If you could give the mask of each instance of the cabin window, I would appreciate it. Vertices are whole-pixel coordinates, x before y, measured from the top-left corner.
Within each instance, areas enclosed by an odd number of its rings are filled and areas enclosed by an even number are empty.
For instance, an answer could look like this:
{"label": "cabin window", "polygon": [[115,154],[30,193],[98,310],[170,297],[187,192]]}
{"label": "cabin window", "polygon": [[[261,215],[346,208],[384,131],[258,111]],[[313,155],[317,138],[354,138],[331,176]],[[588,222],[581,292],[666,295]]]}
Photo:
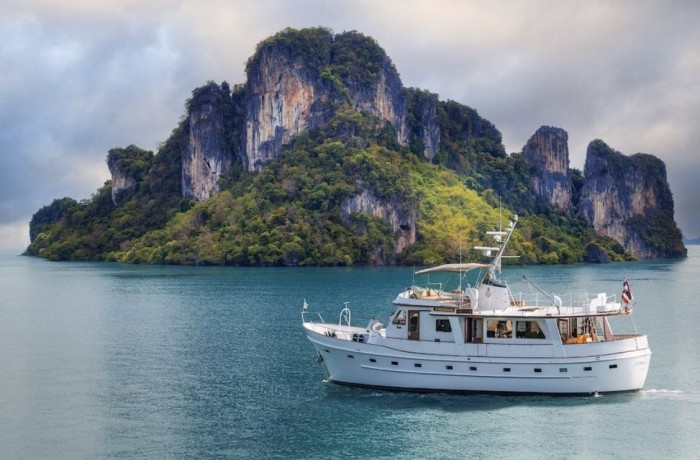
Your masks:
{"label": "cabin window", "polygon": [[472,343],[483,343],[483,319],[479,318],[467,318],[466,325],[465,324],[466,332],[466,341]]}
{"label": "cabin window", "polygon": [[419,325],[419,319],[420,311],[408,311],[408,340],[420,340]]}
{"label": "cabin window", "polygon": [[451,325],[449,319],[437,319],[436,322],[436,332],[452,332]]}
{"label": "cabin window", "polygon": [[538,321],[516,321],[516,338],[537,339],[544,339],[545,337],[537,322]]}
{"label": "cabin window", "polygon": [[487,320],[487,337],[499,338],[503,338],[503,339],[512,337],[512,321],[508,320]]}
{"label": "cabin window", "polygon": [[569,323],[568,319],[559,319],[557,322],[558,328],[561,336],[562,342],[566,342],[566,341],[569,337]]}
{"label": "cabin window", "polygon": [[394,316],[393,321],[392,319],[392,324],[397,325],[405,325],[406,323],[406,311],[404,310],[399,310]]}

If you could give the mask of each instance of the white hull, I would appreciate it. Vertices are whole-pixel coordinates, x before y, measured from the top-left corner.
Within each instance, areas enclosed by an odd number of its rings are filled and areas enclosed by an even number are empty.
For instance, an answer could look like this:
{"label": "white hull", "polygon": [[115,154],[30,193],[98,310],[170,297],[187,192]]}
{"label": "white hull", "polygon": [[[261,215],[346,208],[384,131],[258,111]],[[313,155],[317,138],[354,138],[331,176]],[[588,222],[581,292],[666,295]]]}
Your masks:
{"label": "white hull", "polygon": [[[335,383],[395,390],[421,391],[536,394],[588,394],[633,391],[641,389],[647,376],[651,354],[644,336],[640,336],[606,343],[607,354],[583,355],[584,350],[602,352],[606,350],[590,344],[578,345],[562,345],[558,353],[555,346],[540,345],[536,356],[500,357],[498,347],[491,346],[489,356],[472,356],[466,354],[467,348],[478,349],[477,345],[444,344],[462,354],[438,355],[402,351],[385,346],[354,342],[325,336],[314,332],[311,326],[306,328],[308,336],[321,358],[328,380]],[[569,357],[559,356],[562,352],[566,352]]]}

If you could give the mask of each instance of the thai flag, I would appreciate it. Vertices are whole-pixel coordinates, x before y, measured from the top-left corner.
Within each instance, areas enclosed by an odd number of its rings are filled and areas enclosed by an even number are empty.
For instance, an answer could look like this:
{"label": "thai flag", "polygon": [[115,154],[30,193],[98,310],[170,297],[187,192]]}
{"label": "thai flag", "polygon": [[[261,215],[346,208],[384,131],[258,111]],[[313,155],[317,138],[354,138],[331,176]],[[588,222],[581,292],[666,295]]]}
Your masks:
{"label": "thai flag", "polygon": [[625,278],[623,282],[623,288],[621,298],[623,303],[625,304],[629,304],[633,299],[633,297],[631,289],[628,280]]}

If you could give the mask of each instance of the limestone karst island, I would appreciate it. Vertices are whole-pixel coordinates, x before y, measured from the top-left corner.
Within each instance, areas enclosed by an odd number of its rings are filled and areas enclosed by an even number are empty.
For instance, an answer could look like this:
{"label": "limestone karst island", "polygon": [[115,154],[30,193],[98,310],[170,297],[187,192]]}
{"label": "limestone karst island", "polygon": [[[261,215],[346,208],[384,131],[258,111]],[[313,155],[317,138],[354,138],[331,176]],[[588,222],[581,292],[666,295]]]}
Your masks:
{"label": "limestone karst island", "polygon": [[523,151],[506,154],[499,130],[474,109],[454,101],[443,101],[427,90],[404,87],[396,67],[375,40],[355,31],[336,34],[323,27],[299,30],[287,29],[259,43],[246,65],[246,82],[235,84],[209,82],[193,91],[182,120],[156,153],[131,145],[110,150],[106,161],[112,176],[89,200],[58,199],[34,213],[30,225],[30,244],[25,253],[53,260],[106,260],[133,263],[268,266],[423,264],[479,260],[480,253],[468,249],[484,243],[481,236],[503,217],[517,212],[521,219],[509,247],[521,257],[510,263],[557,264],[686,257],[681,234],[674,220],[674,205],[663,162],[650,154],[623,155],[600,139],[589,142],[583,172],[569,167],[568,136],[563,128],[543,126],[523,142]]}

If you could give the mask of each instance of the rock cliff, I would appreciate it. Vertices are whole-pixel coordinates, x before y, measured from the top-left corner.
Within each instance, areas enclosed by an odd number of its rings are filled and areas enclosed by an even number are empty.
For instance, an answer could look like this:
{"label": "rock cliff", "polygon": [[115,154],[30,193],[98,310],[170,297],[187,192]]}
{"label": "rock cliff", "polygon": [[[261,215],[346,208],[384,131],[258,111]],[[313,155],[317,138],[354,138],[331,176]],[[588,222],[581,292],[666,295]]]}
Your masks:
{"label": "rock cliff", "polygon": [[111,176],[111,196],[113,204],[118,205],[134,192],[141,180],[153,161],[153,153],[139,148],[133,145],[131,145],[124,149],[120,148],[111,149],[108,153],[107,163]]}
{"label": "rock cliff", "polygon": [[601,235],[608,236],[619,242],[628,251],[636,257],[642,259],[681,257],[685,256],[685,249],[682,244],[682,236],[673,219],[674,211],[673,199],[666,177],[666,169],[664,163],[654,156],[640,153],[630,156],[626,156],[612,149],[600,140],[595,140],[588,145],[584,173],[585,180],[581,193],[579,212],[595,229]]}
{"label": "rock cliff", "polygon": [[[346,222],[352,213],[362,212],[371,214],[390,223],[396,235],[395,253],[399,253],[416,242],[416,209],[407,209],[396,200],[383,200],[367,189],[363,189],[360,193],[353,196],[344,201],[341,206],[341,216]],[[373,265],[383,264],[385,260],[380,256],[376,254],[373,258]]]}
{"label": "rock cliff", "polygon": [[137,183],[136,179],[134,177],[118,167],[113,163],[108,163],[111,176],[112,186],[111,195],[113,203],[116,205],[120,204],[124,196],[134,189]]}
{"label": "rock cliff", "polygon": [[294,56],[290,50],[283,46],[271,45],[260,50],[257,62],[249,71],[246,86],[244,166],[249,170],[258,170],[269,160],[277,157],[282,146],[293,136],[321,123],[324,111],[322,105],[329,97],[323,83],[313,75],[302,56]]}
{"label": "rock cliff", "polygon": [[569,175],[568,133],[563,129],[546,126],[542,126],[537,131],[528,141],[523,149],[524,156],[533,164],[535,171],[530,180],[530,187],[532,191],[546,202],[553,205],[561,211],[570,212],[572,207],[571,182]]}
{"label": "rock cliff", "polygon": [[[249,171],[259,170],[269,161],[278,157],[282,148],[297,134],[325,126],[339,110],[350,110],[368,115],[391,126],[398,146],[410,144],[411,150],[432,161],[440,151],[443,137],[457,151],[464,148],[473,150],[475,144],[497,156],[504,156],[500,132],[489,122],[481,118],[474,110],[451,101],[441,102],[435,93],[404,88],[398,73],[385,51],[372,39],[353,31],[334,35],[325,28],[299,30],[287,29],[260,43],[246,66],[247,80],[231,95],[225,82],[221,87],[211,82],[195,90],[188,106],[187,125],[190,140],[182,157],[182,194],[196,200],[205,200],[218,190],[218,181],[235,161],[239,161]],[[461,159],[447,160],[448,165],[460,164]],[[358,133],[349,132],[348,139]]]}
{"label": "rock cliff", "polygon": [[306,41],[308,37],[293,30],[284,31],[261,44],[247,66],[245,114],[245,145],[243,151],[243,164],[249,171],[258,170],[268,161],[278,156],[282,147],[294,135],[326,123],[340,104],[347,103],[356,111],[369,113],[395,126],[398,143],[405,143],[407,136],[406,119],[407,107],[402,84],[398,73],[388,57],[375,41],[356,32],[347,32],[333,36],[327,29],[311,29],[308,33],[316,40],[310,46]]}
{"label": "rock cliff", "polygon": [[234,160],[235,131],[231,125],[236,109],[228,86],[225,82],[220,86],[211,82],[203,87],[196,90],[188,105],[187,126],[189,135],[187,146],[182,155],[182,194],[197,201],[206,200],[213,194],[219,191],[218,181],[230,168]]}
{"label": "rock cliff", "polygon": [[409,122],[408,120],[409,136],[408,141],[411,146],[411,150],[415,152],[421,152],[426,159],[433,160],[440,150],[441,134],[440,125],[438,121],[438,109],[441,105],[437,94],[411,88],[406,91],[409,102]]}

